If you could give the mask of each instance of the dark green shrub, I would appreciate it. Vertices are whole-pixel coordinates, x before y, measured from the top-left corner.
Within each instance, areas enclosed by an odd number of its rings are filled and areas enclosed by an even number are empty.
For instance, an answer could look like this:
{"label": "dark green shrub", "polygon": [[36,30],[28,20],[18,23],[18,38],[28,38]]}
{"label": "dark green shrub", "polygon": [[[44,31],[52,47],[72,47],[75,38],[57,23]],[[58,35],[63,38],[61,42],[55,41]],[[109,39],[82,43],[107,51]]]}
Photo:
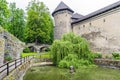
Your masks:
{"label": "dark green shrub", "polygon": [[13,58],[9,55],[7,56],[5,56],[5,61],[11,61],[12,59]]}
{"label": "dark green shrub", "polygon": [[45,51],[45,52],[49,52],[50,50],[50,48],[46,48]]}
{"label": "dark green shrub", "polygon": [[95,58],[102,58],[102,54],[98,53],[94,53]]}
{"label": "dark green shrub", "polygon": [[118,53],[112,53],[113,58],[116,59],[120,59],[120,54]]}
{"label": "dark green shrub", "polygon": [[118,53],[112,53],[112,56],[115,58],[120,56],[120,54]]}
{"label": "dark green shrub", "polygon": [[114,58],[120,60],[120,57],[119,57]]}
{"label": "dark green shrub", "polygon": [[25,53],[30,53],[31,52],[29,48],[27,47],[22,51]]}

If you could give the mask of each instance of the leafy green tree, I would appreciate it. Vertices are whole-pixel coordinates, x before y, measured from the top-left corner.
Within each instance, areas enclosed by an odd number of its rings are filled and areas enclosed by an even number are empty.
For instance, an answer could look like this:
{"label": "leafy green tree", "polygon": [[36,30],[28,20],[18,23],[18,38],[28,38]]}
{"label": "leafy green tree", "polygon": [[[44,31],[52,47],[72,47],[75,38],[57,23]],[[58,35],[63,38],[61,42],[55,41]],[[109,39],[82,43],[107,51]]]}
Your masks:
{"label": "leafy green tree", "polygon": [[50,16],[50,14],[47,7],[45,6],[43,2],[39,2],[38,0],[32,0],[29,4],[27,10],[27,17],[26,32],[26,42],[35,42],[36,44],[39,43],[51,43],[53,39],[53,24],[52,20]]}
{"label": "leafy green tree", "polygon": [[8,25],[7,24],[8,20],[7,19],[9,15],[9,10],[7,5],[7,1],[5,0],[0,0],[0,25],[5,28],[7,28]]}
{"label": "leafy green tree", "polygon": [[53,20],[51,18],[50,23],[51,21],[50,27],[51,25],[50,30],[50,39],[48,43],[52,44],[54,39],[54,33],[53,28],[54,30]]}
{"label": "leafy green tree", "polygon": [[51,47],[51,53],[53,57],[53,63],[58,66],[67,68],[71,65],[74,65],[75,67],[82,66],[86,65],[87,66],[90,64],[94,63],[93,62],[94,55],[90,50],[87,40],[83,38],[72,33],[67,34],[63,35],[63,36],[61,40],[55,40]]}
{"label": "leafy green tree", "polygon": [[25,18],[24,11],[22,9],[16,8],[16,3],[10,3],[9,9],[10,11],[9,20],[9,24],[8,31],[18,38],[19,39],[23,41],[24,40],[24,36],[25,22]]}

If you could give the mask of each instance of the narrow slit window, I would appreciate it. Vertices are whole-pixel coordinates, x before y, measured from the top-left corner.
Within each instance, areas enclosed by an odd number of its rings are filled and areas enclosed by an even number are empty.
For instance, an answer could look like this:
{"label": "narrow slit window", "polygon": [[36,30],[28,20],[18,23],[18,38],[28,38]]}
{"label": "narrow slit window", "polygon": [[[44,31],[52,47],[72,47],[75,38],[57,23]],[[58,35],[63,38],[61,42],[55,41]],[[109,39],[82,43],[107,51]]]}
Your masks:
{"label": "narrow slit window", "polygon": [[93,24],[89,23],[90,26]]}
{"label": "narrow slit window", "polygon": [[103,18],[103,22],[106,22],[105,18],[104,20]]}
{"label": "narrow slit window", "polygon": [[82,26],[85,27],[85,25]]}

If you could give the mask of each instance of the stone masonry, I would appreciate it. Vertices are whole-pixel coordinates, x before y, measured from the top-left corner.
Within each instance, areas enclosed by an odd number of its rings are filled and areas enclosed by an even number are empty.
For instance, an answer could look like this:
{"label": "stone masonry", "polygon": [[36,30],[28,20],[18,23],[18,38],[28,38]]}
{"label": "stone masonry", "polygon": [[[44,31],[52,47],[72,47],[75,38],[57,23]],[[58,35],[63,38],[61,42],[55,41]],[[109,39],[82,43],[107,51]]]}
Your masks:
{"label": "stone masonry", "polygon": [[20,54],[21,54],[25,45],[24,43],[19,40],[11,34],[5,30],[1,27],[0,28],[0,65],[4,63],[6,57],[10,56],[13,60],[14,59],[20,58]]}
{"label": "stone masonry", "polygon": [[4,47],[5,43],[4,45],[5,41],[3,38],[0,38],[0,65],[2,65],[4,60]]}

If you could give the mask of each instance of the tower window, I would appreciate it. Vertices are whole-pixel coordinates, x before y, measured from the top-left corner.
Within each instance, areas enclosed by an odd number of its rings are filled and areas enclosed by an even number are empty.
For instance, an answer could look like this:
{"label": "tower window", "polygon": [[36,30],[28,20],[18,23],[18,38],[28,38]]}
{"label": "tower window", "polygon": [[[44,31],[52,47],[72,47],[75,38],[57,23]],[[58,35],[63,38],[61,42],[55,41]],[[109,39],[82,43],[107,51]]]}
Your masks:
{"label": "tower window", "polygon": [[89,23],[90,26],[93,24]]}
{"label": "tower window", "polygon": [[103,18],[103,22],[106,22],[105,18],[104,20]]}
{"label": "tower window", "polygon": [[85,25],[82,26],[85,27]]}

